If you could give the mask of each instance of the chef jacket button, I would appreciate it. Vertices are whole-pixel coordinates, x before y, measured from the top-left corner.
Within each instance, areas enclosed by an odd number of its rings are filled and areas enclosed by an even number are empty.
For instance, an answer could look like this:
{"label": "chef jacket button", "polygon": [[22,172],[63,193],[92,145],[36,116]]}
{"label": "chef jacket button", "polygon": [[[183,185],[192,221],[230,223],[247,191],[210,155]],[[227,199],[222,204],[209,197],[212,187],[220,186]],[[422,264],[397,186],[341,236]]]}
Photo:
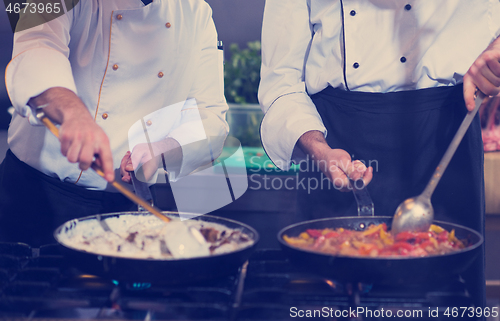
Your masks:
{"label": "chef jacket button", "polygon": [[355,16],[356,15],[356,11],[355,10],[351,10],[350,13],[351,16]]}
{"label": "chef jacket button", "polygon": [[408,11],[411,10],[412,6],[410,4],[406,4],[404,8],[406,8],[404,9]]}
{"label": "chef jacket button", "polygon": [[106,120],[109,116],[107,113],[103,113],[102,115],[102,119]]}
{"label": "chef jacket button", "polygon": [[359,66],[359,63],[355,62],[353,65],[353,66],[356,70]]}
{"label": "chef jacket button", "polygon": [[119,14],[116,16],[117,20],[120,20],[124,17],[120,14]]}
{"label": "chef jacket button", "polygon": [[114,64],[112,68],[114,68],[112,69],[116,71],[118,69],[118,65],[116,64]]}
{"label": "chef jacket button", "polygon": [[150,120],[149,119],[146,123],[147,126],[151,126],[152,125],[152,121]]}
{"label": "chef jacket button", "polygon": [[168,22],[165,24],[166,28],[170,28],[171,27],[171,23],[169,22]]}
{"label": "chef jacket button", "polygon": [[160,71],[158,74],[158,77],[161,78],[164,76],[164,73]]}
{"label": "chef jacket button", "polygon": [[401,63],[405,63],[407,61],[406,56],[405,58],[404,56],[400,58]]}

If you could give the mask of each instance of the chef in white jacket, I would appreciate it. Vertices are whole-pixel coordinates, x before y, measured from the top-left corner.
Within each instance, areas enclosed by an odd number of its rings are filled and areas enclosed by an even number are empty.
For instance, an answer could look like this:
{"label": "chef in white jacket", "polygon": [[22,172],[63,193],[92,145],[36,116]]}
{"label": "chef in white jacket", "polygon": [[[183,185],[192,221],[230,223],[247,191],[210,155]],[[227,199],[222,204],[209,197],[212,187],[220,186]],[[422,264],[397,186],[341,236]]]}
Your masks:
{"label": "chef in white jacket", "polygon": [[[224,118],[227,107],[223,94],[223,80],[221,54],[217,47],[217,35],[208,3],[200,0],[89,0],[77,2],[73,9],[51,21],[23,30],[23,19],[31,19],[28,14],[21,16],[14,38],[13,57],[6,70],[6,86],[15,110],[8,134],[9,150],[0,168],[0,240],[24,241],[33,244],[51,242],[50,231],[57,225],[68,219],[92,214],[130,209],[131,203],[107,184],[121,174],[128,181],[124,158],[130,158],[128,133],[133,124],[141,120],[149,127],[161,126],[163,119],[151,115],[165,115],[167,122],[176,126],[166,130],[164,140],[158,142],[167,161],[171,150],[177,151],[172,160],[177,177],[189,174],[198,167],[209,162],[220,152],[229,128]],[[56,138],[42,125],[36,114],[40,108],[49,119],[59,125],[60,137]],[[200,135],[211,152],[201,155],[189,147]],[[106,181],[88,169],[94,158],[103,169]],[[176,113],[160,112],[174,105]],[[210,142],[210,136],[219,138]]]}
{"label": "chef in white jacket", "polygon": [[[498,95],[500,83],[500,2],[491,0],[468,1],[448,0],[371,1],[267,0],[265,8],[262,39],[263,57],[259,100],[265,114],[261,127],[262,142],[267,153],[277,166],[287,170],[293,161],[301,163],[301,184],[297,184],[301,214],[307,218],[356,215],[356,205],[352,193],[340,193],[348,189],[348,178],[364,180],[374,202],[376,215],[393,215],[399,203],[422,192],[466,113],[474,107],[474,95],[476,87],[488,95]],[[479,119],[476,118],[457,151],[432,198],[436,218],[464,225],[484,233],[483,155]],[[475,304],[481,306],[484,302],[484,251],[465,275]]]}

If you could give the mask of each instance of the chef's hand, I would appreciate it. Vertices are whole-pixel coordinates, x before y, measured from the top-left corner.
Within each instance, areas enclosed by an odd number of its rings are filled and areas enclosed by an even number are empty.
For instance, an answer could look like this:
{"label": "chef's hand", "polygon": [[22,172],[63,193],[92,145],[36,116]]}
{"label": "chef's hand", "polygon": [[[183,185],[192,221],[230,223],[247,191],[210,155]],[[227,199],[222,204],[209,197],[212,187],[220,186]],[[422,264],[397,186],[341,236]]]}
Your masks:
{"label": "chef's hand", "polygon": [[479,90],[488,96],[495,96],[499,94],[500,90],[500,36],[488,46],[475,61],[464,76],[463,82],[464,86],[464,97],[468,111],[473,110],[475,105],[474,100],[474,95],[477,87]]}
{"label": "chef's hand", "polygon": [[358,160],[352,161],[351,157],[345,150],[339,149],[333,149],[328,146],[323,134],[319,131],[310,131],[305,133],[299,138],[298,145],[305,153],[310,155],[311,158],[328,178],[332,181],[336,189],[345,192],[352,190],[350,186],[349,179],[354,180],[363,179],[365,186],[369,184],[373,176],[373,167],[366,167],[364,163]]}
{"label": "chef's hand", "polygon": [[156,172],[160,163],[160,157],[151,157],[151,155],[148,144],[140,144],[135,146],[132,153],[130,151],[126,153],[121,162],[120,168],[120,172],[122,177],[122,181],[127,183],[131,183],[131,179],[130,172],[138,169],[141,171],[137,171],[137,176],[140,181],[146,182],[150,180]]}
{"label": "chef's hand", "polygon": [[67,89],[60,87],[55,87],[47,90],[38,96],[31,98],[28,103],[31,107],[35,108],[45,105],[43,108],[44,114],[52,121],[60,125],[59,132],[59,140],[61,144],[61,153],[72,163],[79,163],[79,168],[83,170],[87,170],[95,159],[96,164],[103,170],[105,179],[110,182],[114,180],[113,160],[108,137],[100,126],[96,124],[91,114],[79,97],[73,92]]}
{"label": "chef's hand", "polygon": [[[138,144],[134,147],[132,152],[127,152],[121,161],[120,170],[123,182],[131,183],[130,172],[140,168],[142,173],[138,175],[141,180],[146,181],[150,180],[160,166],[161,162],[165,161],[165,165],[168,171],[174,173],[178,172],[180,169],[182,161],[182,150],[180,144],[175,139],[167,138],[163,140],[149,144],[146,143]],[[161,158],[163,153],[163,159]]]}

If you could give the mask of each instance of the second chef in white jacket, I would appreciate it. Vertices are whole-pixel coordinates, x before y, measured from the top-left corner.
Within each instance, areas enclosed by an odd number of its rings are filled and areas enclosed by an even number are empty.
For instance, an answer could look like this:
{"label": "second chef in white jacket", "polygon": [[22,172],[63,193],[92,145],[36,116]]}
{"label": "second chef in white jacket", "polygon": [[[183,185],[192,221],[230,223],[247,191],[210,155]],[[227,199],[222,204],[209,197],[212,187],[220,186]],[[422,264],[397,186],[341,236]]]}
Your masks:
{"label": "second chef in white jacket", "polygon": [[[267,153],[277,166],[287,170],[292,161],[302,162],[298,187],[300,211],[307,218],[356,215],[356,204],[352,193],[342,193],[336,190],[348,190],[348,176],[353,179],[363,178],[373,199],[376,215],[393,215],[399,203],[422,192],[467,111],[474,107],[475,86],[488,95],[499,94],[500,79],[500,3],[492,0],[471,1],[441,0],[384,1],[268,0],[265,8],[262,39],[263,57],[259,100],[265,114],[261,127],[262,142]],[[458,223],[484,233],[484,207],[483,156],[480,123],[476,118],[437,187],[432,199],[436,219]],[[484,305],[484,251],[464,275],[476,306]]]}

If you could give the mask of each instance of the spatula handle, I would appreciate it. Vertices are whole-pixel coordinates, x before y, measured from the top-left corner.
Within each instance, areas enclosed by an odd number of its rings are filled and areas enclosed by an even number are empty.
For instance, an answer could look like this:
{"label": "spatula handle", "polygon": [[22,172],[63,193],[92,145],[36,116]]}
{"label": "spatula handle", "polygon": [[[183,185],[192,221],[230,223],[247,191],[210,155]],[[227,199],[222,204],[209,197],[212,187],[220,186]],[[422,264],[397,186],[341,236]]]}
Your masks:
{"label": "spatula handle", "polygon": [[447,167],[451,159],[455,153],[458,147],[469,127],[471,123],[478,111],[482,103],[484,98],[486,97],[481,91],[477,90],[476,94],[475,105],[474,109],[468,112],[452,140],[449,146],[437,167],[427,186],[422,194],[425,197],[430,199],[435,189]]}

